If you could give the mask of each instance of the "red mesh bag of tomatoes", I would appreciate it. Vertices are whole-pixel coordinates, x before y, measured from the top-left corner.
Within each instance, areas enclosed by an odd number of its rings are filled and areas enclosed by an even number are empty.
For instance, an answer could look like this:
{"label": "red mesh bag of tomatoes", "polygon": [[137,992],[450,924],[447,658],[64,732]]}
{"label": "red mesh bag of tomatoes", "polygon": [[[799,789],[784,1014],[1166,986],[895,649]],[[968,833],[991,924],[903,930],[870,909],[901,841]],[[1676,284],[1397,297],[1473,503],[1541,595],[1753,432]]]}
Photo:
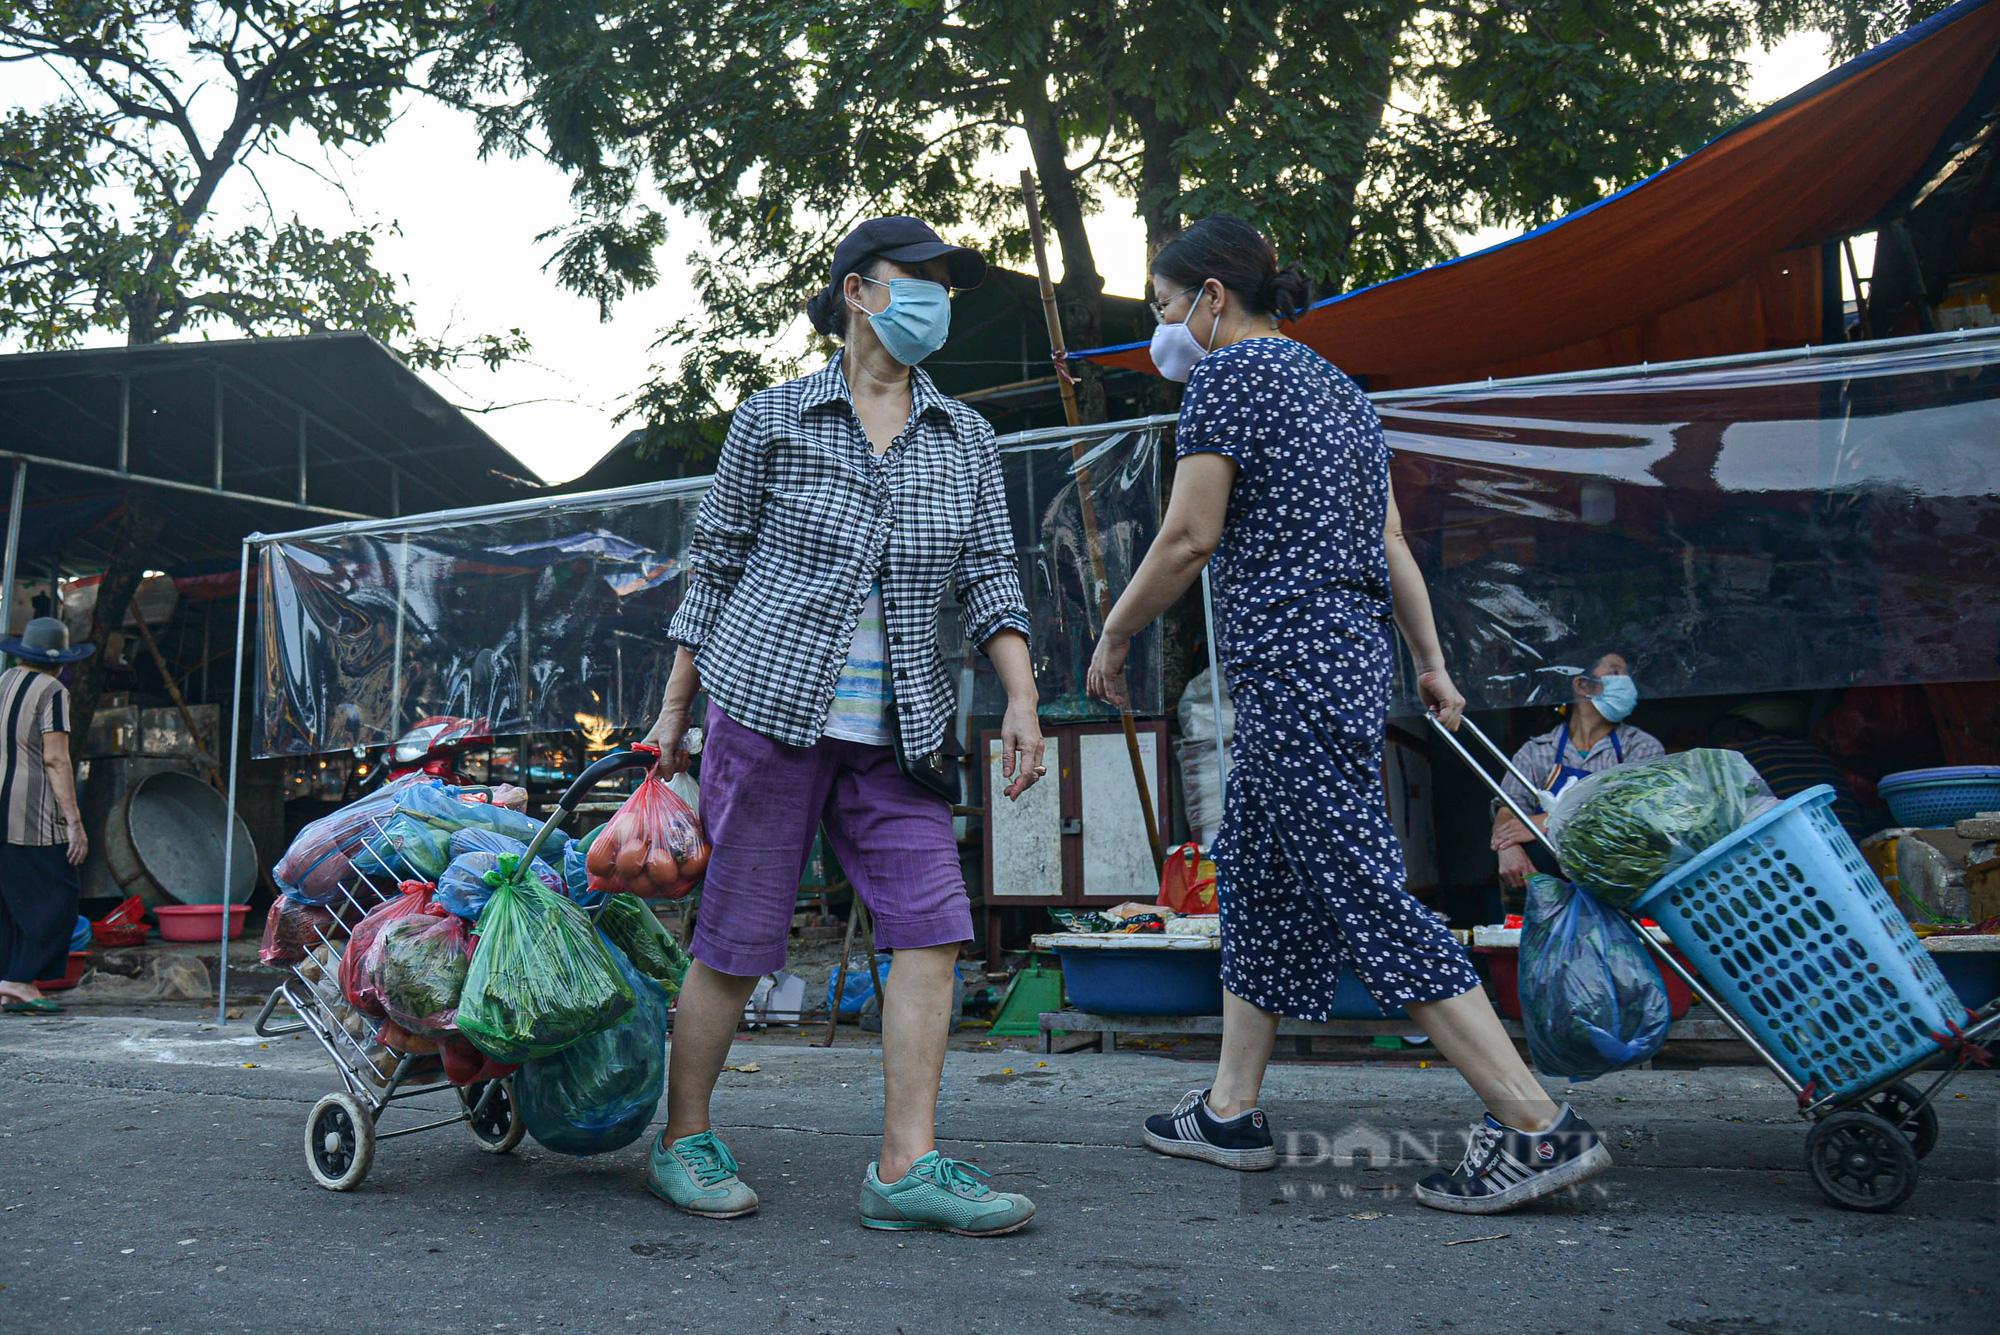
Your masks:
{"label": "red mesh bag of tomatoes", "polygon": [[703,878],[712,852],[697,814],[668,785],[655,768],[592,841],[585,857],[588,890],[647,898],[678,899],[688,894]]}

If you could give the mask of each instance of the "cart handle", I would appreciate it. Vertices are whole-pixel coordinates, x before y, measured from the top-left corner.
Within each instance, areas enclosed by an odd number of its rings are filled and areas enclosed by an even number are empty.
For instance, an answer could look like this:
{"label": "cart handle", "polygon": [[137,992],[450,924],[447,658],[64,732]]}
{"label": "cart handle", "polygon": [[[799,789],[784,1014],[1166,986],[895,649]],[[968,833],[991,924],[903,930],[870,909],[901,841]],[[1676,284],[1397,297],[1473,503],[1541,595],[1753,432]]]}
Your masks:
{"label": "cart handle", "polygon": [[558,800],[556,807],[530,842],[522,859],[524,865],[535,857],[549,836],[596,784],[610,774],[625,769],[639,767],[649,768],[657,764],[661,757],[660,748],[644,743],[635,743],[629,748],[613,751],[594,762],[582,771]]}
{"label": "cart handle", "polygon": [[[1432,728],[1468,765],[1498,799],[1502,801],[1552,856],[1559,856],[1557,848],[1549,836],[1520,804],[1469,751],[1453,732],[1434,715],[1426,714]],[[1468,719],[1461,718],[1461,724],[1472,729],[1473,733],[1517,778],[1521,777],[1498,747]],[[1523,778],[1522,783],[1532,791],[1540,791]]]}

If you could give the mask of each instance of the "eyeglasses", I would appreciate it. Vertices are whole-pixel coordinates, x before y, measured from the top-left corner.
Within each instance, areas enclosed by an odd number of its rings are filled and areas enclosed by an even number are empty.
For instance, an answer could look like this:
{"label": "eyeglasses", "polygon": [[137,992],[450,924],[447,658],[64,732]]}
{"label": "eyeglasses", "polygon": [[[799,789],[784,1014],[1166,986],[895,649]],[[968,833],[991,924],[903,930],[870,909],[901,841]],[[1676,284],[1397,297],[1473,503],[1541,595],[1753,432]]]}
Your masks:
{"label": "eyeglasses", "polygon": [[1206,283],[1191,286],[1161,299],[1149,300],[1148,305],[1157,322],[1161,324],[1168,323],[1165,312],[1167,307],[1189,293],[1199,292]]}

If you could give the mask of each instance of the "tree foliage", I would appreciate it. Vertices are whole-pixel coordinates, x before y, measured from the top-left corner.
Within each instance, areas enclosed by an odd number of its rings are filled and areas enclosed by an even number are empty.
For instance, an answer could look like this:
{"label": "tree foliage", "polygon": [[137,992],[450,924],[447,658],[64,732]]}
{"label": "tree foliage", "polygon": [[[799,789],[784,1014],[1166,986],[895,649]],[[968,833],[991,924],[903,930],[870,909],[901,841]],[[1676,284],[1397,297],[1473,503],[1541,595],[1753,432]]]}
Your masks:
{"label": "tree foliage", "polygon": [[379,143],[414,67],[437,49],[454,11],[433,0],[0,0],[0,66],[22,80],[39,68],[55,95],[0,116],[0,336],[36,348],[70,347],[94,331],[122,332],[130,343],[149,343],[218,326],[245,335],[357,328],[405,346],[420,365],[441,365],[469,356],[493,362],[526,350],[519,330],[456,347],[417,338],[412,310],[374,259],[379,227],[328,234],[267,203],[262,221],[229,228],[219,220],[217,200],[233,173],[255,181],[259,160],[281,152],[286,134],[303,134],[336,151]]}
{"label": "tree foliage", "polygon": [[554,238],[560,280],[608,308],[626,292],[658,281],[654,258],[673,212],[699,221],[692,273],[702,312],[661,337],[678,362],[633,400],[657,440],[697,456],[713,443],[690,426],[796,368],[775,353],[844,230],[867,215],[909,212],[1006,260],[1026,253],[1017,196],[990,166],[998,153],[1027,149],[1062,260],[1065,317],[1074,347],[1094,343],[1103,283],[1083,220],[1099,207],[1136,207],[1153,249],[1173,238],[1185,218],[1225,212],[1249,218],[1329,291],[1364,285],[1453,256],[1456,236],[1480,224],[1533,225],[1586,204],[1687,154],[1744,113],[1745,52],[1801,27],[1835,32],[1842,52],[1864,45],[1933,7],[1815,0],[1096,0],[1067,5],[1028,0],[494,0],[450,64],[448,78],[461,96],[481,98],[489,147],[545,152],[574,175],[577,221]]}

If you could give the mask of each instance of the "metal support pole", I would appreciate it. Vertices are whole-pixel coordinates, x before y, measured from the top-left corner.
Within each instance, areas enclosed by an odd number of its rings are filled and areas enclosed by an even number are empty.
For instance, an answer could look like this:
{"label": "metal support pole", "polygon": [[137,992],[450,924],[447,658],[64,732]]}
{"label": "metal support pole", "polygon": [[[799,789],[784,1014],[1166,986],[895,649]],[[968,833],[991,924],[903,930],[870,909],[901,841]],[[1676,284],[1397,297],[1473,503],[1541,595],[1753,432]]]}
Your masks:
{"label": "metal support pole", "polygon": [[129,473],[131,380],[129,376],[121,376],[120,381],[117,445],[117,473]]}
{"label": "metal support pole", "polygon": [[224,489],[224,385],[220,373],[214,377],[212,422],[213,444],[213,489],[218,492]]}
{"label": "metal support pole", "polygon": [[233,878],[235,843],[234,836],[238,791],[241,715],[241,690],[247,613],[250,542],[243,543],[239,569],[239,601],[230,694],[231,706],[226,804],[223,836],[224,846],[221,925],[220,930],[216,1025],[220,1028],[226,1021],[228,981],[228,952],[231,884]]}
{"label": "metal support pole", "polygon": [[401,477],[401,470],[392,466],[390,470],[390,506],[393,517],[401,517],[400,481]]}
{"label": "metal support pole", "polygon": [[308,487],[308,416],[302,411],[298,419],[297,442],[297,502],[301,507],[307,503]]}
{"label": "metal support pole", "polygon": [[531,792],[531,754],[534,737],[532,691],[532,658],[529,641],[529,611],[530,593],[525,588],[522,593],[518,632],[519,638],[519,663],[518,667],[519,695],[518,705],[523,721],[523,729],[518,747],[519,786]]}
{"label": "metal support pole", "polygon": [[1210,688],[1213,712],[1218,765],[1219,787],[1225,796],[1228,760],[1223,731],[1222,675],[1219,660],[1213,597],[1209,569],[1204,565],[1201,577],[1206,636],[1211,684]]}
{"label": "metal support pole", "polygon": [[406,614],[405,588],[407,575],[409,543],[405,535],[399,542],[395,570],[396,604],[392,664],[392,687],[389,716],[386,722],[386,739],[392,745],[400,734],[400,729]]}
{"label": "metal support pole", "polygon": [[0,568],[0,633],[11,634],[25,493],[26,462],[17,459],[13,474],[4,563]]}

